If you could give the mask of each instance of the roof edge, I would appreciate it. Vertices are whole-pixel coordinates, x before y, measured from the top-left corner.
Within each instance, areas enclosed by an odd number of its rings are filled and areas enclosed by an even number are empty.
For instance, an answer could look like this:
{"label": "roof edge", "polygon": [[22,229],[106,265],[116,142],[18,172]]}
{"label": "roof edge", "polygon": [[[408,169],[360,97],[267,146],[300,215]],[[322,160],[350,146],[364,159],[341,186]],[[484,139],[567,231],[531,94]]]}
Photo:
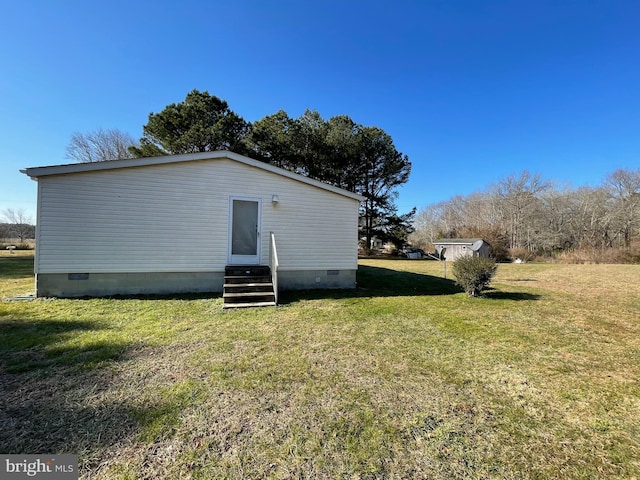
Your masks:
{"label": "roof edge", "polygon": [[317,187],[355,200],[362,201],[364,197],[356,193],[268,164],[230,151],[220,150],[222,151],[201,152],[185,154],[138,158],[86,163],[66,164],[26,168],[19,171],[34,179],[47,176],[58,175],[139,167],[196,161],[223,159],[227,159],[235,161]]}
{"label": "roof edge", "polygon": [[433,242],[435,244],[472,244],[476,242],[481,240],[486,243],[489,243],[481,237],[477,237],[475,238],[447,238],[439,239]]}

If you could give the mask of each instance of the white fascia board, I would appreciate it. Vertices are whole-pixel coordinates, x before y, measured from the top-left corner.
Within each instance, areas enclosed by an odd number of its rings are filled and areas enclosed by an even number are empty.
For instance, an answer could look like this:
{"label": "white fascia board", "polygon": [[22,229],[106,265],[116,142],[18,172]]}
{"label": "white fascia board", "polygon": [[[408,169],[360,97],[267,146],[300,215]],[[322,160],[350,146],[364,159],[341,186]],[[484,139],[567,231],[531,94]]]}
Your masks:
{"label": "white fascia board", "polygon": [[187,154],[127,159],[87,163],[81,163],[35,167],[19,170],[33,179],[45,176],[58,175],[138,167],[215,159],[228,159],[302,182],[356,200],[361,201],[365,198],[360,195],[280,168],[230,151],[214,151]]}

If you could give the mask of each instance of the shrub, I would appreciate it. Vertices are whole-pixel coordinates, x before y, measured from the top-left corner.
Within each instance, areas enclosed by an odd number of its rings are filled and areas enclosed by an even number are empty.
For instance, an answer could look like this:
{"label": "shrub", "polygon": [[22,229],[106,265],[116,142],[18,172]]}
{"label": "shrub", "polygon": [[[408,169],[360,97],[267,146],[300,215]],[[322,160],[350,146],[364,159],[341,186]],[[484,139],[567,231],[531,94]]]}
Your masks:
{"label": "shrub", "polygon": [[452,269],[458,285],[462,287],[469,296],[476,297],[489,285],[497,269],[496,262],[492,259],[484,257],[466,257],[455,260]]}

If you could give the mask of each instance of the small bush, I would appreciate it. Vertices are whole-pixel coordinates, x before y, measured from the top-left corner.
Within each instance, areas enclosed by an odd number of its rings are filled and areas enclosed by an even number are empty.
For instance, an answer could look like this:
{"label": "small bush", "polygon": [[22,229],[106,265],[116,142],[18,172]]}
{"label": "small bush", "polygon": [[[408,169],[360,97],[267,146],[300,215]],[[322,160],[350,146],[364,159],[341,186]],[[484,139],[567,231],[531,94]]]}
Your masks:
{"label": "small bush", "polygon": [[483,257],[465,257],[456,260],[453,265],[453,273],[456,278],[456,283],[463,288],[468,295],[476,298],[490,283],[497,270],[496,262],[492,259]]}

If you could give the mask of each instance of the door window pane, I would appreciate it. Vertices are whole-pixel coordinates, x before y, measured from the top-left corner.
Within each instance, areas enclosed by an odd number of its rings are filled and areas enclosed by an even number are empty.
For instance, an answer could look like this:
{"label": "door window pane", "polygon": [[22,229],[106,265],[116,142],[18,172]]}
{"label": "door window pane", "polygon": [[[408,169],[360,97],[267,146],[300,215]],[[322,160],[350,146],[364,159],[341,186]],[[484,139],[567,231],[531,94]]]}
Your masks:
{"label": "door window pane", "polygon": [[257,255],[258,206],[258,202],[241,200],[233,200],[232,238],[232,255]]}

